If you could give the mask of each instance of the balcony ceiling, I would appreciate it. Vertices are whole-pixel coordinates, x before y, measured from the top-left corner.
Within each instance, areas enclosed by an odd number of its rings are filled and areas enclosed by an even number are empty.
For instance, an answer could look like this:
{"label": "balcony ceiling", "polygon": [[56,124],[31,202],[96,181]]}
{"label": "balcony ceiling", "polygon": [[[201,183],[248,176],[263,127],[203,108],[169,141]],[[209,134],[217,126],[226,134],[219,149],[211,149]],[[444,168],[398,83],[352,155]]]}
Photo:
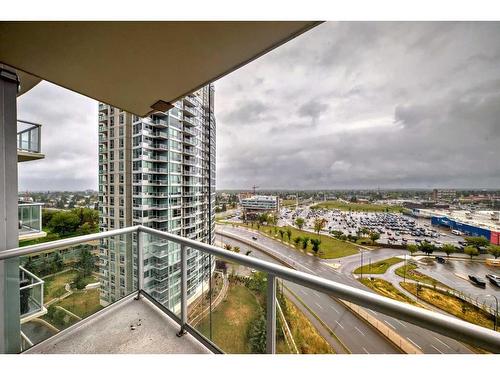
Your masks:
{"label": "balcony ceiling", "polygon": [[48,81],[140,116],[156,111],[169,109],[169,104],[223,76],[315,26],[317,22],[289,22],[0,22],[0,62],[31,75],[29,84],[21,82],[22,93],[31,88],[38,78]]}

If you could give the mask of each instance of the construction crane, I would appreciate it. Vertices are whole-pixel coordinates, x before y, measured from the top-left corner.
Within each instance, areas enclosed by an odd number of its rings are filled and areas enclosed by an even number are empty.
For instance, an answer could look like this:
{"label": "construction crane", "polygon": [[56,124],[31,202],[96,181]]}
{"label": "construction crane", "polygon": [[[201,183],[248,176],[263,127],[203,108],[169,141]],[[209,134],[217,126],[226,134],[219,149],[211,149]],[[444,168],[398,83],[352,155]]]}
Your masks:
{"label": "construction crane", "polygon": [[253,191],[253,195],[256,195],[256,189],[260,187],[255,185],[253,186],[252,187]]}

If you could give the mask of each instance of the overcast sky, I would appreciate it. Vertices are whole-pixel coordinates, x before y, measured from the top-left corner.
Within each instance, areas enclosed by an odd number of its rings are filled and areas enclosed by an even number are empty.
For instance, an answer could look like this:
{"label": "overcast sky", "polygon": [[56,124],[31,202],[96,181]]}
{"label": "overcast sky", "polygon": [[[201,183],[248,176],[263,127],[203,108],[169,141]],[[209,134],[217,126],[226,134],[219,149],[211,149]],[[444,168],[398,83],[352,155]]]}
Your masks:
{"label": "overcast sky", "polygon": [[[254,184],[264,188],[313,189],[318,188],[413,188],[458,187],[500,188],[500,23],[361,23],[326,23],[216,82],[217,156],[217,188],[222,189],[250,188]],[[97,105],[94,101],[44,82],[19,100],[19,118],[43,123],[42,147],[46,155],[45,160],[20,164],[20,190],[97,188]]]}

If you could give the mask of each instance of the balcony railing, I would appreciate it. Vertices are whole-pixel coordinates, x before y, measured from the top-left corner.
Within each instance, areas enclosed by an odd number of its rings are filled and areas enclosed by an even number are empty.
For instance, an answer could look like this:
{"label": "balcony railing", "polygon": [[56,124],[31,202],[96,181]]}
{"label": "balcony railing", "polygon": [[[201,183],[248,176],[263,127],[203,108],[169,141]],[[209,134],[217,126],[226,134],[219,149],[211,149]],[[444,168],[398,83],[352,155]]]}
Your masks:
{"label": "balcony railing", "polygon": [[[196,294],[193,288],[191,277],[199,277],[198,273],[188,269],[189,255],[195,250],[210,257],[262,272],[266,275],[264,288],[266,305],[266,347],[268,353],[276,353],[276,328],[277,280],[281,279],[340,299],[407,322],[443,335],[495,353],[500,352],[500,333],[466,322],[462,320],[401,302],[323,278],[255,258],[222,249],[218,247],[154,229],[141,226],[131,227],[12,249],[0,252],[0,261],[20,257],[31,257],[40,252],[44,254],[51,250],[56,250],[78,245],[83,246],[80,251],[87,251],[92,254],[96,243],[118,246],[127,242],[134,236],[137,256],[133,262],[138,275],[133,285],[125,285],[121,297],[135,292],[156,304],[180,325],[180,332],[189,332],[205,344],[217,349],[218,343],[211,342],[196,329],[196,319],[188,320],[188,311],[196,302]],[[171,273],[162,278],[162,288],[173,294],[180,287],[180,295],[166,306],[152,298],[157,286],[149,276],[146,284],[144,270],[145,256],[149,256],[159,242],[176,247],[180,257],[179,268],[173,269]],[[101,289],[101,299],[109,297],[111,291]],[[102,280],[109,276],[108,270],[100,270]],[[213,268],[208,264],[199,271]],[[111,303],[116,300],[111,297],[106,302]],[[67,311],[69,305],[59,307]]]}
{"label": "balcony railing", "polygon": [[18,129],[21,129],[17,133],[17,146],[18,150],[27,152],[36,153],[41,153],[41,124],[38,124],[26,121],[21,120],[17,120],[18,125]]}

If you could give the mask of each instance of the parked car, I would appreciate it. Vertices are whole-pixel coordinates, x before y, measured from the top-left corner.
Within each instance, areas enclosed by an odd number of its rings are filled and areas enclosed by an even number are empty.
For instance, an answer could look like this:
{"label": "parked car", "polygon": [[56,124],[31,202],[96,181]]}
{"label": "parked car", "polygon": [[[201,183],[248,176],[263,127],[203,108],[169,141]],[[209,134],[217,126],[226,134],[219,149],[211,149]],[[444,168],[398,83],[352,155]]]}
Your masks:
{"label": "parked car", "polygon": [[468,277],[471,282],[472,283],[477,286],[484,288],[486,287],[486,285],[485,281],[478,277],[473,275],[468,275]]}
{"label": "parked car", "polygon": [[253,236],[252,235],[252,240],[257,241],[257,237]]}
{"label": "parked car", "polygon": [[490,283],[498,287],[500,287],[500,277],[492,274],[485,274],[486,278],[490,281]]}

